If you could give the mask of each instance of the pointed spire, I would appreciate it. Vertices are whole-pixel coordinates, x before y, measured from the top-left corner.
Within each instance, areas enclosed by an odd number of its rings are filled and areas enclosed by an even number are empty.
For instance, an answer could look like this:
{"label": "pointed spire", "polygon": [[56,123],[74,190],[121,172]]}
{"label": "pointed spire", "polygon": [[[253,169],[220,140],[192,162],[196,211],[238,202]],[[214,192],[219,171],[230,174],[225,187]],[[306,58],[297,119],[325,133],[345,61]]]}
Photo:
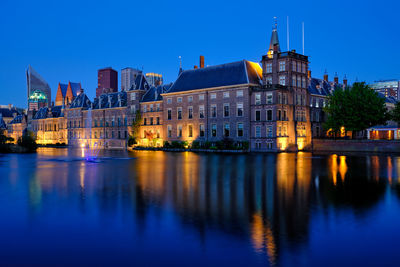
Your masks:
{"label": "pointed spire", "polygon": [[271,58],[274,53],[276,48],[276,52],[281,52],[280,47],[278,35],[277,28],[277,17],[274,17],[274,21],[272,33],[269,47],[268,54],[269,58],[270,56]]}
{"label": "pointed spire", "polygon": [[178,57],[179,59],[180,64],[179,67],[180,65],[179,70],[178,76],[183,72],[182,65],[182,57],[181,56]]}

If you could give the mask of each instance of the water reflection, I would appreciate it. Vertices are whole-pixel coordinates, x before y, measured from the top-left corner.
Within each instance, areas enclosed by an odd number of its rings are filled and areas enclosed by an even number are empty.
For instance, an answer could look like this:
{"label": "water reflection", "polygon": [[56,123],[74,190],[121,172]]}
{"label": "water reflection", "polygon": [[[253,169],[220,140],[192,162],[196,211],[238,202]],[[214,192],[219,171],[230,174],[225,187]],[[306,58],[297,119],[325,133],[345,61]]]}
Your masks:
{"label": "water reflection", "polygon": [[[221,235],[237,239],[245,248],[247,243],[252,247],[254,254],[248,257],[261,257],[262,261],[274,265],[282,261],[282,255],[308,246],[312,234],[311,223],[316,214],[328,217],[330,209],[336,211],[351,210],[359,219],[364,217],[392,190],[400,197],[400,158],[388,156],[370,156],[356,157],[340,155],[314,156],[309,153],[288,154],[227,155],[183,153],[145,152],[122,155],[126,157],[135,157],[134,160],[109,160],[99,164],[81,161],[63,162],[47,160],[53,157],[73,157],[81,151],[43,149],[37,157],[25,158],[10,158],[8,167],[0,162],[0,170],[10,177],[0,181],[2,187],[26,186],[28,195],[28,210],[32,221],[60,209],[75,218],[90,214],[96,218],[103,218],[104,223],[116,216],[122,216],[121,220],[136,229],[135,233],[144,237],[150,232],[162,231],[158,224],[163,221],[173,221],[177,235],[182,227],[187,228],[197,236],[185,241],[205,246],[216,230]],[[15,193],[10,189],[8,196]],[[5,197],[0,197],[0,201],[5,201]]]}

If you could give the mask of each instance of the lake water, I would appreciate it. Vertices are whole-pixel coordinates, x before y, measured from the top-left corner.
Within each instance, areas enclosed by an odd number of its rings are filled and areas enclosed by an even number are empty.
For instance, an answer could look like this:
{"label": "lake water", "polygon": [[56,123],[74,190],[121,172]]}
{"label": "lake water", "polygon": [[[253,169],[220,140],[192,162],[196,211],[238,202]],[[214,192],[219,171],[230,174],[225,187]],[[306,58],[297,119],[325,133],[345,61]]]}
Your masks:
{"label": "lake water", "polygon": [[37,154],[17,155],[0,155],[0,265],[17,264],[64,265],[125,265],[148,266],[158,265],[211,266],[297,266],[400,265],[400,157],[387,155],[314,155],[309,153],[287,154],[256,154],[242,155],[150,152],[152,151],[133,152],[111,151],[101,154],[101,162],[97,163],[80,160],[84,151],[63,149],[40,149]]}

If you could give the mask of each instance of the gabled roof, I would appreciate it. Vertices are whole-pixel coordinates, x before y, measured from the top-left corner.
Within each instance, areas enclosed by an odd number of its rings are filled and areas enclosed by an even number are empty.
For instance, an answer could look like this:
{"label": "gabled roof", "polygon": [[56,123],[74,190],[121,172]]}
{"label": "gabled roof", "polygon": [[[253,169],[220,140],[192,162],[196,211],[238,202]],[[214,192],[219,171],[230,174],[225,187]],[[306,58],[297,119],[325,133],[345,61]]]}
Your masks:
{"label": "gabled roof", "polygon": [[65,97],[67,91],[68,85],[69,84],[62,84],[60,83],[59,85],[61,90],[62,96]]}
{"label": "gabled roof", "polygon": [[47,107],[43,107],[38,110],[34,116],[33,119],[40,119],[53,118],[62,117],[64,116],[62,106],[54,106],[50,108]]}
{"label": "gabled roof", "polygon": [[75,97],[70,106],[71,110],[73,108],[81,108],[86,109],[91,107],[91,102],[85,93],[82,93]]}
{"label": "gabled roof", "polygon": [[246,60],[236,62],[196,69],[183,71],[167,93],[177,92],[200,89],[246,84],[251,84],[262,85],[262,70],[258,63],[251,62]]}
{"label": "gabled roof", "polygon": [[69,82],[70,86],[71,86],[71,90],[74,97],[75,97],[79,94],[77,93],[80,93],[81,88],[81,85],[82,84],[78,83]]}
{"label": "gabled roof", "polygon": [[21,123],[23,119],[24,115],[19,115],[15,117],[10,123],[10,124],[14,124]]}
{"label": "gabled roof", "polygon": [[33,119],[44,119],[48,117],[48,112],[49,108],[47,107],[43,107],[39,109],[34,116]]}
{"label": "gabled roof", "polygon": [[148,90],[150,87],[149,83],[148,83],[146,78],[144,74],[143,76],[143,73],[139,73],[137,76],[133,85],[129,90]]}
{"label": "gabled roof", "polygon": [[4,120],[3,119],[3,118],[0,113],[0,130],[4,130],[8,128],[7,127]]}
{"label": "gabled roof", "polygon": [[120,92],[105,94],[100,95],[98,98],[95,98],[92,107],[94,109],[103,109],[107,108],[126,107],[127,105],[127,94],[125,91],[121,91],[123,92]]}
{"label": "gabled roof", "polygon": [[161,94],[167,92],[172,85],[173,84],[168,84],[166,85],[162,85],[155,87],[151,87],[143,96],[141,100],[141,102],[146,102],[161,101],[162,99],[162,98]]}

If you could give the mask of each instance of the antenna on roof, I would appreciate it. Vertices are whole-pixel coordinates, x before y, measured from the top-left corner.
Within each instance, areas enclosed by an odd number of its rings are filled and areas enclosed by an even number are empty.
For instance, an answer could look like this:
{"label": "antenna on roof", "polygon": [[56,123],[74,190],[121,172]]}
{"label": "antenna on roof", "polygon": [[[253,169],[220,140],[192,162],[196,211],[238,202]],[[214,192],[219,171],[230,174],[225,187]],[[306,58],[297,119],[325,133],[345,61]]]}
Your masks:
{"label": "antenna on roof", "polygon": [[302,41],[303,55],[305,55],[305,37],[304,26],[304,22],[302,22]]}
{"label": "antenna on roof", "polygon": [[182,68],[182,57],[181,56],[177,57],[179,58],[179,60],[180,66],[179,64],[181,70]]}
{"label": "antenna on roof", "polygon": [[290,46],[289,37],[290,39],[289,30],[289,16],[287,16],[287,51],[290,51]]}

